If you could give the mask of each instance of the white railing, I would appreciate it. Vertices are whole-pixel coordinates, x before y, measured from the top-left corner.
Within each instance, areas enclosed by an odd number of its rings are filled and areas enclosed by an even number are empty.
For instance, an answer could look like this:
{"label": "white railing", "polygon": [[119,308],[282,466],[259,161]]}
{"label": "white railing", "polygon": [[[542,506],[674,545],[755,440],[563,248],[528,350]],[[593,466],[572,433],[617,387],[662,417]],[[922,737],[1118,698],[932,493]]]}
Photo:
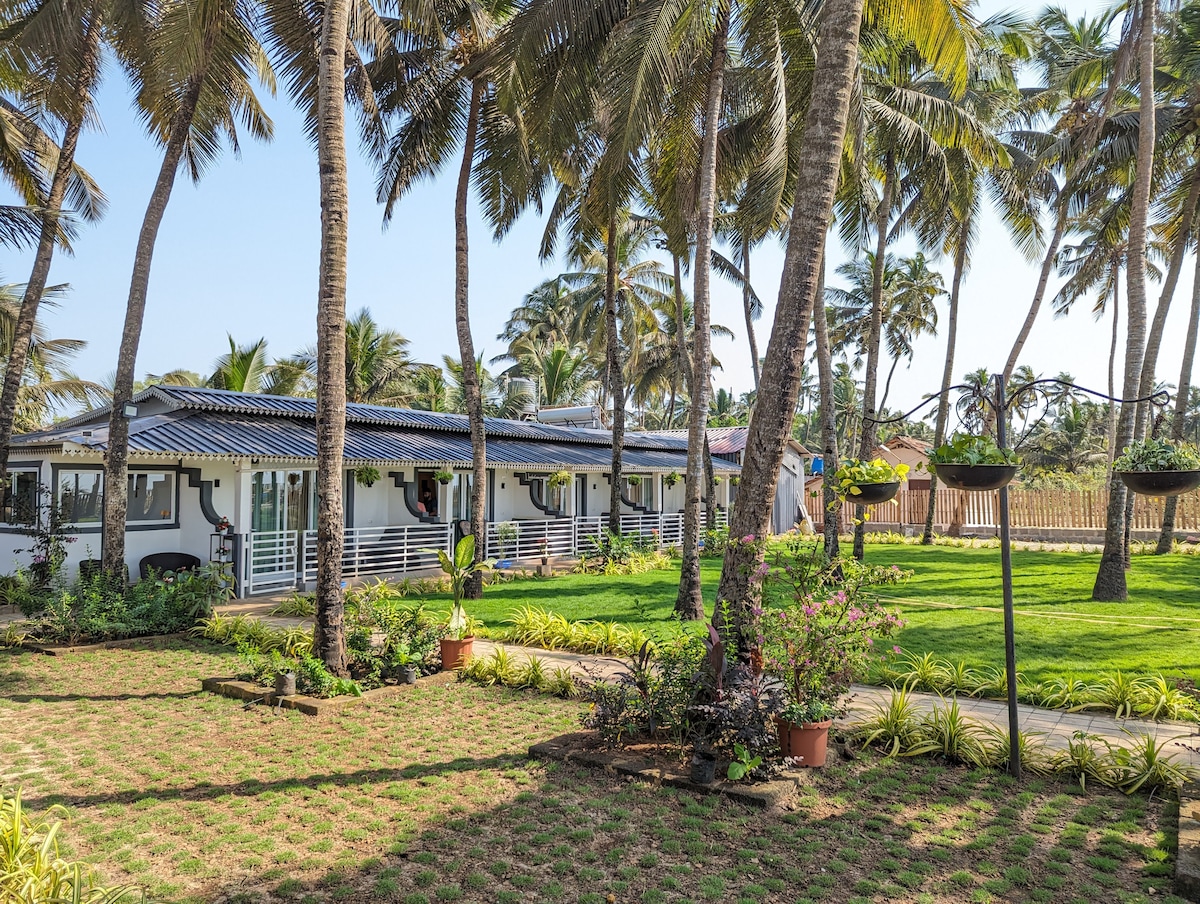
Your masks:
{"label": "white railing", "polygon": [[573,556],[578,548],[574,520],[569,518],[531,521],[518,520],[488,524],[487,558],[501,560],[534,558],[544,554],[554,556]]}
{"label": "white railing", "polygon": [[[439,567],[437,550],[451,551],[453,524],[420,524],[379,527],[347,528],[344,532],[344,544],[342,560],[342,574],[346,579],[367,575],[425,570]],[[306,582],[315,580],[317,568],[317,531],[311,530],[304,533],[302,573]]]}
{"label": "white railing", "polygon": [[[453,551],[453,524],[422,524],[345,529],[342,574],[348,579],[377,574],[413,572],[438,568],[436,550]],[[290,590],[316,579],[316,531],[253,532],[242,537],[242,585],[246,596]],[[603,516],[543,520],[522,520],[488,524],[487,556],[493,559],[534,559],[543,556],[581,556],[594,550],[593,540],[604,536],[609,520]],[[674,547],[682,544],[684,514],[680,513],[622,514],[621,520],[622,535],[655,541],[659,547]],[[727,526],[727,512],[719,509],[715,520],[718,526]],[[701,529],[707,520],[701,511]]]}
{"label": "white railing", "polygon": [[243,567],[242,583],[244,588],[243,595],[248,596],[291,589],[296,586],[298,573],[298,531],[274,531],[270,532],[253,532],[242,537]]}

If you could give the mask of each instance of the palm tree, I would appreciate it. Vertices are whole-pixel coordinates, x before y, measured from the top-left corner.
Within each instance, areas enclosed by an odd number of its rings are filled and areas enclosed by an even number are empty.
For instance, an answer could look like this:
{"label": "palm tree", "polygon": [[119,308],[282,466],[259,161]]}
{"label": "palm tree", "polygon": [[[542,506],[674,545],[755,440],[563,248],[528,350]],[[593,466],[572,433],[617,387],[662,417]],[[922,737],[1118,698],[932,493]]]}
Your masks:
{"label": "palm tree", "polygon": [[[346,321],[345,381],[347,401],[357,403],[402,406],[409,404],[412,394],[411,380],[416,366],[408,351],[409,341],[398,331],[381,327],[371,314],[370,309],[364,307]],[[292,362],[314,380],[318,377],[316,348],[308,348],[296,355]]]}
{"label": "palm tree", "polygon": [[[842,238],[855,251],[865,246],[871,233],[875,244],[865,343],[864,417],[858,457],[870,458],[876,445],[878,408],[877,393],[884,314],[886,247],[906,224],[902,215],[895,230],[891,227],[910,184],[921,185],[921,191],[948,194],[952,189],[948,150],[964,147],[979,156],[995,157],[999,153],[994,136],[970,106],[961,103],[962,91],[954,92],[912,45],[904,41],[875,40],[864,48],[861,70],[863,97],[859,114],[859,128],[866,134],[865,148],[844,185],[840,202]],[[863,557],[864,508],[858,507],[855,529],[854,555]],[[978,43],[973,25],[966,21],[962,26],[972,44]]]}
{"label": "palm tree", "polygon": [[838,273],[850,280],[853,289],[828,288],[826,292],[835,321],[830,336],[833,350],[840,351],[851,345],[855,346],[858,361],[862,358],[868,341],[875,296],[872,285],[877,271],[882,273],[880,300],[882,307],[881,332],[891,363],[879,407],[883,408],[896,367],[901,359],[913,360],[913,342],[922,335],[935,335],[937,326],[936,298],[945,294],[941,274],[930,270],[923,252],[898,260],[888,252],[882,268],[876,267],[872,253],[868,252],[862,260],[847,262],[838,268]]}
{"label": "palm tree", "polygon": [[[14,430],[23,433],[46,428],[53,416],[79,406],[90,408],[107,400],[108,394],[103,386],[81,379],[70,370],[71,360],[88,344],[82,340],[49,338],[43,323],[36,322],[23,363],[14,415]],[[12,357],[12,351],[23,310],[23,299],[28,291],[24,285],[0,285],[0,359],[7,372],[16,367]],[[66,286],[50,286],[42,294],[43,304],[52,305],[65,295]]]}
{"label": "palm tree", "polygon": [[[1180,372],[1171,424],[1171,438],[1177,442],[1183,441],[1187,435],[1189,411],[1195,409],[1196,396],[1200,394],[1191,384],[1192,371],[1200,328],[1200,254],[1197,254],[1190,311]],[[1170,552],[1173,544],[1174,526],[1178,497],[1168,497],[1164,509],[1164,515],[1159,539],[1156,548],[1157,555]],[[1192,442],[1200,442],[1200,436],[1194,436]]]}
{"label": "palm tree", "polygon": [[[95,221],[104,213],[105,197],[75,165],[75,153],[85,122],[93,116],[93,92],[99,78],[103,7],[93,4],[76,5],[68,2],[65,9],[58,3],[37,4],[18,11],[8,20],[3,51],[7,64],[26,77],[22,93],[62,127],[62,136],[52,158],[46,156],[53,144],[40,130],[22,121],[16,129],[4,128],[6,151],[0,166],[23,192],[27,203],[35,199],[31,184],[39,180],[27,168],[23,156],[10,146],[11,136],[24,134],[31,140],[52,176],[43,197],[37,198],[40,208],[36,251],[20,312],[14,327],[9,362],[0,396],[0,481],[6,473],[9,446],[25,373],[25,360],[32,347],[40,302],[45,294],[54,251],[64,237],[64,203],[85,220]],[[18,103],[3,111],[6,117],[20,117]]]}
{"label": "palm tree", "polygon": [[300,384],[308,379],[308,371],[304,364],[294,359],[269,361],[266,341],[265,337],[246,345],[238,345],[232,336],[228,335],[229,351],[216,358],[212,375],[198,384],[192,380],[196,375],[186,371],[175,371],[160,377],[149,377],[153,382],[167,382],[176,385],[205,385],[220,389],[253,394],[296,395],[301,388]]}
{"label": "palm tree", "polygon": [[[465,405],[470,425],[473,459],[471,506],[472,533],[478,538],[486,535],[486,493],[487,475],[483,393],[474,367],[465,366],[476,359],[470,323],[467,211],[472,176],[489,160],[495,163],[503,158],[482,145],[488,134],[508,133],[502,103],[486,65],[480,63],[512,7],[497,0],[475,0],[465,3],[441,3],[421,12],[432,13],[441,39],[401,55],[405,76],[398,76],[383,95],[383,108],[400,116],[402,120],[381,160],[378,196],[385,204],[385,219],[390,219],[397,202],[420,179],[440,172],[461,142],[454,211],[455,235],[455,322],[459,348]],[[467,586],[467,598],[478,598],[482,593],[482,571],[477,569]],[[485,561],[487,543],[475,544],[475,564]],[[511,163],[504,167],[507,174],[512,172]]]}
{"label": "palm tree", "polygon": [[253,136],[269,140],[273,128],[252,90],[251,81],[255,77],[270,86],[272,78],[254,36],[250,8],[240,0],[179,0],[163,7],[151,34],[153,67],[131,66],[143,115],[154,139],[164,146],[163,159],[139,233],[115,377],[104,474],[103,567],[110,575],[124,575],[129,421],[124,411],[132,396],[136,360],[148,292],[151,263],[156,239],[181,163],[196,181],[219,152],[224,137],[236,148],[238,119]]}
{"label": "palm tree", "polygon": [[[1147,227],[1154,170],[1155,133],[1154,52],[1156,0],[1143,0],[1132,5],[1128,14],[1134,24],[1129,30],[1138,32],[1139,125],[1126,254],[1126,344],[1123,398],[1135,399],[1141,384],[1141,371],[1146,340],[1146,273]],[[1110,478],[1105,540],[1092,596],[1096,601],[1120,601],[1127,598],[1125,571],[1127,547],[1126,487],[1114,474]],[[1117,431],[1117,445],[1123,447],[1133,439],[1137,404],[1121,405]]]}

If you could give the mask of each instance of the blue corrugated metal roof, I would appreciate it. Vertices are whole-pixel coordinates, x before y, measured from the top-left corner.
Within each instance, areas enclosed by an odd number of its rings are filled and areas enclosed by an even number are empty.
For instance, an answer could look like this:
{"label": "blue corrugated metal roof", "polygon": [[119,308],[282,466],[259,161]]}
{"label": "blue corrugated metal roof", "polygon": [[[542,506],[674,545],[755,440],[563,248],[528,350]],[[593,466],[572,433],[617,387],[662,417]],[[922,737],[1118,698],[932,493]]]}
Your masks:
{"label": "blue corrugated metal roof", "polygon": [[[182,387],[163,384],[151,387],[138,395],[134,402],[155,398],[178,410],[221,412],[310,420],[316,420],[316,399],[244,393],[201,387]],[[347,407],[347,424],[369,424],[401,428],[469,434],[469,425],[466,415],[351,403]],[[611,446],[611,433],[607,431],[570,427],[496,418],[485,418],[485,430],[489,438],[505,438]],[[13,439],[24,445],[58,441],[64,430],[75,433],[92,425],[93,432],[106,431],[110,408],[106,407],[74,417],[50,430]],[[686,438],[633,431],[625,433],[624,448],[686,452]]]}
{"label": "blue corrugated metal roof", "polygon": [[[316,457],[315,423],[304,418],[266,417],[224,412],[183,410],[134,420],[130,436],[130,451],[136,453],[215,457],[249,457],[261,459],[312,459]],[[470,466],[472,455],[469,434],[353,423],[346,428],[345,458],[349,461],[447,464],[451,466]],[[542,469],[565,468],[604,470],[611,464],[611,448],[587,443],[553,442],[489,437],[487,452],[488,464]],[[625,449],[622,464],[628,470],[676,470],[682,472],[686,464],[685,450]],[[91,437],[83,437],[79,426],[55,431],[58,442],[71,442],[101,451],[107,447],[107,426],[92,430]],[[737,470],[717,461],[713,462],[720,470]]]}

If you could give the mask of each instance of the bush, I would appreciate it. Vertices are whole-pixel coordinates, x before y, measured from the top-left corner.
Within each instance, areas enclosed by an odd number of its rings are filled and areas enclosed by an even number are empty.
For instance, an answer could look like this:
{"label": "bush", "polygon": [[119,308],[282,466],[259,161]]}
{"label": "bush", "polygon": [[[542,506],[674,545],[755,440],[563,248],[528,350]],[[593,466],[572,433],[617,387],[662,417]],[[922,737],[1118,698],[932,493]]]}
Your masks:
{"label": "bush", "polygon": [[[13,797],[6,797],[0,792],[0,901],[45,904],[53,902],[77,902],[81,904],[127,904],[144,901],[143,892],[131,886],[105,887],[97,884],[90,866],[80,861],[67,861],[60,856],[59,841],[61,822],[37,821],[25,813],[19,789]],[[66,811],[59,805],[48,810],[48,816],[66,816]]]}
{"label": "bush", "polygon": [[510,613],[507,621],[512,627],[507,630],[505,638],[519,645],[591,654],[614,654],[633,655],[649,638],[645,631],[612,622],[590,621],[570,621],[560,615],[538,607],[526,606]]}
{"label": "bush", "polygon": [[214,604],[229,597],[223,570],[207,567],[196,573],[189,572],[153,574],[148,578],[126,587],[105,575],[81,577],[71,588],[47,591],[37,596],[41,602],[40,612],[29,627],[29,637],[42,641],[71,643],[120,639],[174,633],[185,630],[210,614]]}
{"label": "bush", "polygon": [[291,672],[296,674],[297,692],[315,697],[326,698],[341,696],[361,696],[362,688],[357,682],[333,676],[320,660],[308,653],[300,653],[294,656],[284,656],[277,648],[265,653],[244,642],[237,648],[244,667],[238,678],[269,686],[273,686],[276,675]]}

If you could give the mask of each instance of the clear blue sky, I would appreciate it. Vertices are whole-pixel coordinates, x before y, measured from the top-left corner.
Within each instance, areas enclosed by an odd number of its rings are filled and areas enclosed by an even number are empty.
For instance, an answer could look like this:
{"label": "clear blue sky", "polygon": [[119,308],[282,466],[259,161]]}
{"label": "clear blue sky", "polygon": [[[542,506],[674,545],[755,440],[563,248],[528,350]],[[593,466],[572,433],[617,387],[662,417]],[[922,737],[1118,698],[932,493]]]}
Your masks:
{"label": "clear blue sky", "polygon": [[[314,153],[303,134],[299,117],[283,100],[268,104],[277,134],[270,145],[246,140],[239,159],[228,153],[196,186],[180,178],[159,236],[137,374],[185,368],[205,373],[227,346],[227,331],[243,344],[266,336],[273,355],[286,355],[314,342],[319,217]],[[114,369],[137,231],[159,163],[159,152],[142,133],[120,74],[110,73],[99,100],[103,128],[85,136],[78,156],[110,196],[110,212],[100,224],[83,229],[73,258],[57,256],[51,282],[71,284],[70,297],[45,317],[53,335],[88,340],[77,369],[84,376],[100,380]],[[443,353],[457,353],[453,321],[453,172],[422,186],[402,202],[390,227],[383,230],[381,208],[375,203],[373,168],[351,147],[351,229],[348,310],[369,306],[378,320],[405,333],[418,360],[438,361]],[[1001,367],[1027,308],[1037,279],[1037,271],[1012,248],[995,218],[988,218],[965,289],[956,372]],[[503,349],[495,337],[512,309],[529,289],[558,270],[556,265],[540,266],[536,254],[542,224],[529,215],[498,245],[476,214],[471,222],[471,298],[476,347],[490,357]],[[1082,383],[1104,389],[1110,325],[1093,323],[1087,303],[1068,319],[1056,321],[1044,310],[1023,360],[1041,373],[1071,372]],[[735,341],[717,340],[714,351],[725,367],[714,375],[716,385],[746,391],[752,383],[738,291],[716,282],[713,319],[734,329]],[[944,338],[923,339],[911,370],[898,372],[889,405],[913,403],[940,381]],[[769,306],[758,328],[760,350],[766,351],[783,250],[771,240],[753,260],[756,289]],[[1175,382],[1194,268],[1188,261],[1176,297],[1159,375]],[[5,282],[25,280],[31,256],[9,254],[0,266]],[[1074,16],[1101,6],[1071,0],[1064,5]],[[1000,3],[984,2],[981,16],[999,11]],[[840,262],[845,254],[834,244],[832,261]],[[937,263],[949,281],[950,261]]]}

